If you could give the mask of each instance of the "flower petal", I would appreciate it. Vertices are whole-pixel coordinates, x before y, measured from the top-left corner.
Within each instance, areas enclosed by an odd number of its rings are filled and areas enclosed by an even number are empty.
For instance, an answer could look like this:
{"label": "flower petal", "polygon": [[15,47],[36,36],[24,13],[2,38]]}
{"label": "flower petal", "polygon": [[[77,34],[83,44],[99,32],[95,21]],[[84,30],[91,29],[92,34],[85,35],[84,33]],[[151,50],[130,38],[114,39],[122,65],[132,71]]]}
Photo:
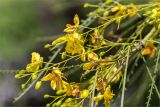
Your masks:
{"label": "flower petal", "polygon": [[45,76],[40,80],[43,81],[47,81],[52,80],[54,76],[50,73],[49,74]]}
{"label": "flower petal", "polygon": [[51,83],[51,87],[54,91],[56,89],[57,85],[55,80],[52,80]]}

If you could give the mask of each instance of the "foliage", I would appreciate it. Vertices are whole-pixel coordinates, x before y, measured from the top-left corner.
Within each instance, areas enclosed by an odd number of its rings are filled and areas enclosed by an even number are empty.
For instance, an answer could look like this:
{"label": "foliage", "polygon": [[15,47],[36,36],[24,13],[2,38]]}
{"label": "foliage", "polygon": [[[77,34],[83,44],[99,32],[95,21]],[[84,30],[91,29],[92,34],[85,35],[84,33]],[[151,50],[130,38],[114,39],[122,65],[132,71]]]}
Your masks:
{"label": "foliage", "polygon": [[[156,79],[159,74],[158,70],[159,58],[159,49],[160,11],[160,2],[151,2],[146,4],[142,4],[136,5],[132,3],[130,4],[122,4],[116,1],[107,0],[103,3],[101,2],[98,4],[89,4],[87,3],[83,6],[86,8],[95,8],[95,10],[89,13],[87,20],[81,22],[78,15],[76,14],[73,19],[73,24],[67,24],[65,30],[64,28],[65,35],[56,39],[51,44],[47,44],[44,46],[50,50],[50,51],[54,51],[53,55],[49,61],[44,61],[42,55],[41,57],[39,53],[33,52],[32,55],[31,63],[27,65],[25,70],[20,70],[18,74],[14,75],[18,79],[28,77],[27,81],[20,86],[24,90],[20,96],[15,99],[15,101],[19,100],[34,84],[37,91],[45,82],[50,81],[50,86],[55,92],[56,90],[56,95],[44,95],[44,98],[49,98],[53,100],[45,106],[50,107],[50,106],[55,107],[80,107],[85,106],[85,101],[89,102],[89,106],[93,107],[97,106],[102,103],[107,107],[111,106],[114,102],[118,95],[122,93],[121,98],[121,107],[123,107],[125,102],[124,101],[126,86],[137,79],[136,76],[140,73],[150,75],[146,80],[146,84],[150,79],[151,85],[148,100],[146,105],[149,106],[151,99],[152,95],[151,95],[154,89],[160,100],[160,94],[158,88],[156,84]],[[80,72],[81,74],[79,81],[71,81],[66,75],[73,71],[76,73]],[[61,57],[61,59],[57,62],[53,60],[57,57]],[[142,72],[144,71],[140,69],[146,69],[147,72]],[[153,73],[151,68],[155,68]],[[117,88],[114,88],[116,84]],[[74,74],[70,76],[77,75]],[[64,50],[61,49],[64,47]],[[140,65],[136,64],[140,63]]]}

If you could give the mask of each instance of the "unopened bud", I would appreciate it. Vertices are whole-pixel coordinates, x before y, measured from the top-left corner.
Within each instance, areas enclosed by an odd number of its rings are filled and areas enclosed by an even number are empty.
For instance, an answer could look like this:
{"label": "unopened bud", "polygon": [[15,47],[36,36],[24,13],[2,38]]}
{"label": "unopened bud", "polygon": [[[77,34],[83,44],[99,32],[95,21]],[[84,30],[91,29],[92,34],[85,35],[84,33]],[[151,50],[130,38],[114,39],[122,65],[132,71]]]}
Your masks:
{"label": "unopened bud", "polygon": [[24,89],[26,85],[27,84],[21,84],[21,89]]}
{"label": "unopened bud", "polygon": [[89,90],[83,90],[82,92],[81,90],[80,96],[81,98],[85,98],[88,97],[89,93]]}
{"label": "unopened bud", "polygon": [[95,97],[94,96],[94,101],[98,102],[102,100],[104,96],[103,95],[99,95]]}
{"label": "unopened bud", "polygon": [[61,94],[65,93],[65,90],[59,90],[55,93],[58,95],[63,95]]}
{"label": "unopened bud", "polygon": [[38,81],[35,86],[35,90],[38,90],[41,86],[42,82],[40,81]]}
{"label": "unopened bud", "polygon": [[33,73],[35,74],[32,74],[32,80],[38,79],[37,78],[37,74]]}
{"label": "unopened bud", "polygon": [[15,77],[17,79],[21,78],[20,77],[20,74],[16,74]]}
{"label": "unopened bud", "polygon": [[44,96],[45,99],[50,97],[50,95],[46,94]]}
{"label": "unopened bud", "polygon": [[59,107],[61,105],[62,101],[63,100],[59,100],[56,104],[56,107]]}
{"label": "unopened bud", "polygon": [[47,44],[43,47],[46,48],[50,48],[52,46],[49,44]]}
{"label": "unopened bud", "polygon": [[47,103],[46,107],[50,107],[52,105],[48,104]]}
{"label": "unopened bud", "polygon": [[84,5],[84,9],[85,8],[89,7],[90,4],[89,3],[85,3]]}

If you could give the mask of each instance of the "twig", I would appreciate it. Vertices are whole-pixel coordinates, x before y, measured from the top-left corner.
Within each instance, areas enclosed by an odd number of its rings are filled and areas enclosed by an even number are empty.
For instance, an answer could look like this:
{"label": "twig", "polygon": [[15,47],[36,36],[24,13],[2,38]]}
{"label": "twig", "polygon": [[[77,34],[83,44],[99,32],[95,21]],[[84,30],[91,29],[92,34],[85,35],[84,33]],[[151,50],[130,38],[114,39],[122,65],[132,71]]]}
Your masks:
{"label": "twig", "polygon": [[126,81],[127,71],[129,59],[130,47],[128,47],[127,57],[126,62],[125,70],[124,75],[123,85],[122,90],[121,103],[121,107],[123,107],[124,103],[124,99],[125,89],[125,85]]}
{"label": "twig", "polygon": [[[146,68],[148,73],[151,80],[154,85],[154,87],[158,96],[159,100],[160,98],[160,94],[156,85],[155,84],[154,78],[153,78],[150,70],[147,65],[146,66]],[[146,65],[147,64],[145,59],[146,58],[142,57],[144,62],[145,62]]]}
{"label": "twig", "polygon": [[94,107],[94,99],[95,91],[97,79],[98,70],[95,75],[95,77],[94,81],[92,94],[91,107]]}

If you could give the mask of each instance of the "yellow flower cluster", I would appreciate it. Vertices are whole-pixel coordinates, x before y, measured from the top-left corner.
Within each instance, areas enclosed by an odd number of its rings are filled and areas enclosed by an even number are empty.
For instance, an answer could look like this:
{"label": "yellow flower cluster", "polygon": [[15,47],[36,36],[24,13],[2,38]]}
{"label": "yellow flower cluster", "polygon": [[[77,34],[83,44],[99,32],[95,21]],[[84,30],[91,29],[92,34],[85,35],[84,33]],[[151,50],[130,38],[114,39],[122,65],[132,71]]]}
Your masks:
{"label": "yellow flower cluster", "polygon": [[85,50],[83,46],[83,41],[84,41],[82,37],[78,32],[79,19],[78,15],[75,15],[74,20],[74,25],[68,24],[65,26],[67,27],[64,31],[68,33],[64,36],[57,39],[52,42],[53,47],[54,46],[58,44],[59,43],[64,42],[68,42],[66,43],[66,47],[65,49],[67,53],[72,55],[79,54],[79,55],[85,52]]}
{"label": "yellow flower cluster", "polygon": [[61,71],[57,68],[53,67],[53,69],[51,73],[49,73],[40,80],[43,81],[51,81],[50,85],[51,83],[51,88],[54,90],[61,90],[66,88],[68,83],[62,79],[64,78],[62,75]]}
{"label": "yellow flower cluster", "polygon": [[27,65],[26,70],[29,72],[37,72],[38,71],[41,66],[42,68],[43,58],[44,57],[40,57],[40,54],[35,52],[33,52],[32,55],[31,63]]}

